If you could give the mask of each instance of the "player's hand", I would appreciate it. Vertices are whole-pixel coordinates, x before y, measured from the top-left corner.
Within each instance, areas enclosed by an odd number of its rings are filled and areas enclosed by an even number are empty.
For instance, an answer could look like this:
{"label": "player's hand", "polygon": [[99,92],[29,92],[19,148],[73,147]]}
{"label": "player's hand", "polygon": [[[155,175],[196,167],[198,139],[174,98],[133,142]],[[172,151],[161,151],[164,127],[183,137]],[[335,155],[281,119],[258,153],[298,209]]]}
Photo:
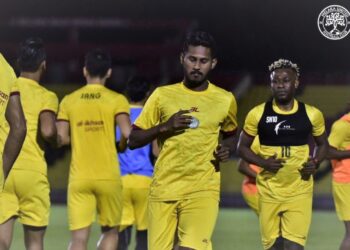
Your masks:
{"label": "player's hand", "polygon": [[266,159],[265,160],[262,166],[264,169],[268,171],[273,173],[277,173],[279,170],[279,169],[283,167],[283,164],[285,161],[281,159],[277,159],[277,154],[274,154],[274,155]]}
{"label": "player's hand", "polygon": [[230,151],[229,147],[224,146],[221,144],[219,144],[216,148],[214,152],[214,156],[216,160],[216,161],[220,162],[224,162],[229,160],[230,155]]}
{"label": "player's hand", "polygon": [[303,180],[309,180],[311,176],[311,175],[315,174],[316,170],[317,170],[318,160],[314,158],[310,157],[309,157],[307,162],[304,163],[303,166],[299,171]]}
{"label": "player's hand", "polygon": [[184,115],[191,112],[188,110],[179,110],[178,112],[174,114],[164,123],[160,126],[160,132],[163,133],[173,133],[180,132],[188,128],[192,120],[192,116],[186,115]]}

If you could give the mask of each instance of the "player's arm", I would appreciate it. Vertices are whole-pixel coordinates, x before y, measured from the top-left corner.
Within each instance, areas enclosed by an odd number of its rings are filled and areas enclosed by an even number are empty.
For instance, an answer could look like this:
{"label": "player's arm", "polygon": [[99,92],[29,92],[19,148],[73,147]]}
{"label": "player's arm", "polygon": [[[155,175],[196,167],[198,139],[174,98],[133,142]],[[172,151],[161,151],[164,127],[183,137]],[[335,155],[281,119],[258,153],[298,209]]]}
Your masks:
{"label": "player's arm", "polygon": [[239,172],[246,176],[250,177],[255,179],[257,175],[258,174],[249,167],[249,163],[242,159],[239,159],[238,164],[238,168]]}
{"label": "player's arm", "polygon": [[125,113],[121,113],[121,114],[116,115],[116,123],[118,126],[120,130],[121,134],[120,140],[117,143],[117,151],[119,152],[123,152],[126,150],[127,146],[127,141],[130,135],[131,128],[131,124],[129,115]]}
{"label": "player's arm", "polygon": [[192,117],[184,114],[189,113],[189,110],[181,110],[174,114],[165,122],[155,126],[148,129],[142,129],[134,126],[131,131],[128,144],[130,149],[133,149],[141,147],[151,142],[161,135],[172,136],[184,132],[188,128],[190,123],[191,123]]}
{"label": "player's arm", "polygon": [[315,148],[314,155],[314,159],[318,162],[316,163],[321,163],[326,157],[328,152],[329,146],[326,133],[325,131],[323,134],[319,136],[315,136],[314,139],[317,147]]}
{"label": "player's arm", "polygon": [[22,147],[26,134],[26,123],[23,111],[21,104],[19,95],[11,95],[5,112],[5,117],[9,124],[10,130],[7,138],[5,144],[3,154],[3,169],[5,178],[8,176],[9,172],[13,165]]}
{"label": "player's arm", "polygon": [[250,163],[252,163],[263,168],[268,171],[275,173],[282,167],[283,167],[283,163],[284,161],[280,159],[276,159],[276,155],[270,157],[266,159],[263,158],[254,153],[250,148],[254,139],[254,137],[247,134],[246,132],[242,131],[240,137],[238,145],[238,155],[243,159]]}
{"label": "player's arm", "polygon": [[57,137],[56,118],[56,114],[52,111],[48,111],[48,110],[40,113],[39,119],[40,125],[40,133],[44,140],[52,145],[57,145]]}
{"label": "player's arm", "polygon": [[328,152],[328,148],[329,148],[326,134],[325,132],[319,136],[314,136],[314,138],[316,145],[313,156],[309,157],[308,162],[304,163],[302,168],[300,171],[301,175],[304,180],[308,180],[309,179],[311,175],[315,174],[316,171],[319,165],[326,157]]}
{"label": "player's arm", "polygon": [[152,153],[155,158],[157,158],[159,154],[159,150],[160,152],[157,140],[153,140],[152,143]]}
{"label": "player's arm", "polygon": [[227,133],[221,132],[221,138],[220,142],[216,148],[214,152],[214,156],[217,162],[217,163],[222,162],[228,161],[232,153],[235,152],[236,146],[236,131],[232,131],[234,132]]}
{"label": "player's arm", "polygon": [[327,158],[330,159],[342,160],[343,159],[350,158],[350,149],[342,150],[339,149],[345,138],[349,137],[349,129],[350,127],[348,122],[347,121],[337,120],[332,126],[330,134],[328,138],[329,146],[328,152],[327,154]]}
{"label": "player's arm", "polygon": [[330,145],[328,150],[327,157],[329,159],[333,159],[340,160],[350,158],[350,150],[339,150],[334,147]]}
{"label": "player's arm", "polygon": [[60,147],[64,146],[65,145],[69,145],[71,140],[70,139],[70,126],[68,121],[63,120],[59,120],[56,122],[57,132],[57,146]]}

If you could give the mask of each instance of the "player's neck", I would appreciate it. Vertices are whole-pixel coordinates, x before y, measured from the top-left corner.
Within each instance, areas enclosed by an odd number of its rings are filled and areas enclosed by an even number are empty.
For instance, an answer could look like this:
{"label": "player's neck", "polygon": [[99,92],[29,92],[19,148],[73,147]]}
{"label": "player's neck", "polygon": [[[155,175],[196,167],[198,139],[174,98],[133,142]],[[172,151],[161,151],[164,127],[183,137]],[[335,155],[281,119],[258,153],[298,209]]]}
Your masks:
{"label": "player's neck", "polygon": [[97,84],[102,85],[104,86],[106,82],[106,79],[105,78],[95,77],[87,77],[86,80],[87,84]]}
{"label": "player's neck", "polygon": [[131,106],[132,105],[139,106],[143,106],[144,105],[144,101],[142,100],[143,101],[135,102],[130,101]]}
{"label": "player's neck", "polygon": [[183,82],[184,86],[189,89],[193,91],[203,91],[207,89],[209,84],[209,82],[210,81],[206,80],[202,82],[198,83],[189,82],[188,80],[184,79]]}
{"label": "player's neck", "polygon": [[275,99],[274,100],[274,101],[278,108],[284,111],[289,111],[293,109],[294,105],[294,98],[290,100],[285,102],[281,102]]}
{"label": "player's neck", "polygon": [[20,75],[20,77],[26,78],[34,81],[39,83],[41,77],[41,73],[37,72],[21,72]]}

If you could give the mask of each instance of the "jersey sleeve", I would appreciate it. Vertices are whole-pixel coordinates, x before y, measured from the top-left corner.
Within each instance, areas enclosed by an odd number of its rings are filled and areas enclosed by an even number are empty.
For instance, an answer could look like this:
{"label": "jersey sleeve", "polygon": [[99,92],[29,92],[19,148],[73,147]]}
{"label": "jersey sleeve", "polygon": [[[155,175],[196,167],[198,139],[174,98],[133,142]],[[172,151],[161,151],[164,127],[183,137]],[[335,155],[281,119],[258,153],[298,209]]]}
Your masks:
{"label": "jersey sleeve", "polygon": [[328,138],[328,139],[330,146],[331,146],[337,149],[340,149],[342,143],[349,133],[349,126],[348,122],[337,120],[332,126],[330,134]]}
{"label": "jersey sleeve", "polygon": [[235,131],[237,128],[237,104],[234,96],[231,93],[231,97],[230,106],[228,112],[228,114],[223,123],[221,129],[221,131],[226,133]]}
{"label": "jersey sleeve", "polygon": [[12,78],[15,79],[12,81],[14,81],[10,91],[10,95],[20,95],[20,90],[19,92],[18,84],[16,80],[16,78]]}
{"label": "jersey sleeve", "polygon": [[129,103],[127,99],[124,95],[120,94],[119,95],[116,102],[115,112],[115,116],[118,116],[116,115],[124,113],[126,114],[130,114],[130,108]]}
{"label": "jersey sleeve", "polygon": [[151,95],[148,99],[141,113],[134,123],[134,125],[142,129],[148,129],[153,127],[159,124],[160,119],[159,98],[159,89],[156,89]]}
{"label": "jersey sleeve", "polygon": [[9,82],[5,84],[9,84],[10,88],[10,95],[17,94],[19,94],[18,86],[16,82],[17,82],[17,78],[15,73],[13,69],[0,52],[0,66],[4,67],[3,68],[2,72],[0,72],[6,76],[6,81],[8,81]]}
{"label": "jersey sleeve", "polygon": [[58,100],[57,95],[52,92],[47,92],[45,96],[43,104],[42,111],[50,111],[55,113],[56,115],[58,108]]}
{"label": "jersey sleeve", "polygon": [[322,135],[325,131],[325,123],[323,115],[321,112],[321,111],[314,107],[310,106],[306,106],[306,110],[313,127],[312,130],[312,135],[314,136],[318,136]]}
{"label": "jersey sleeve", "polygon": [[263,109],[264,105],[261,105],[257,106],[250,111],[246,117],[243,129],[245,133],[246,133],[249,135],[254,137],[257,136],[258,132],[258,125],[260,120],[263,113]]}
{"label": "jersey sleeve", "polygon": [[68,121],[69,121],[69,116],[68,109],[69,105],[68,104],[68,100],[67,95],[66,98],[65,96],[59,105],[59,108],[57,118],[57,120]]}

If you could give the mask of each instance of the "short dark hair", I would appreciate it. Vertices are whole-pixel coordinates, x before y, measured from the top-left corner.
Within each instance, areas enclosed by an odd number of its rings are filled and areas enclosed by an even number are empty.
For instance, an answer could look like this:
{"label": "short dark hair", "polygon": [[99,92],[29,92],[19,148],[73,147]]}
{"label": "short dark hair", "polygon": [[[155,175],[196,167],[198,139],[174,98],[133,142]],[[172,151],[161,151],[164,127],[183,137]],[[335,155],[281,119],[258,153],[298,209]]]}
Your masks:
{"label": "short dark hair", "polygon": [[46,60],[46,52],[44,46],[44,44],[41,38],[29,38],[27,39],[21,43],[18,55],[17,61],[20,71],[33,72],[37,71],[42,62]]}
{"label": "short dark hair", "polygon": [[90,76],[95,77],[102,77],[106,76],[107,72],[111,67],[112,63],[110,55],[105,51],[101,49],[94,49],[86,54],[85,59],[85,65],[86,69],[90,75]]}
{"label": "short dark hair", "polygon": [[183,45],[182,52],[184,55],[188,50],[189,46],[201,46],[209,48],[211,50],[211,54],[212,58],[216,58],[217,56],[217,48],[216,43],[214,39],[208,32],[202,31],[195,31],[193,32],[189,32],[186,37]]}
{"label": "short dark hair", "polygon": [[149,91],[151,86],[149,82],[146,78],[140,77],[132,77],[128,82],[126,88],[126,93],[130,100],[130,101],[134,102],[138,102],[143,100],[146,96],[148,91]]}

